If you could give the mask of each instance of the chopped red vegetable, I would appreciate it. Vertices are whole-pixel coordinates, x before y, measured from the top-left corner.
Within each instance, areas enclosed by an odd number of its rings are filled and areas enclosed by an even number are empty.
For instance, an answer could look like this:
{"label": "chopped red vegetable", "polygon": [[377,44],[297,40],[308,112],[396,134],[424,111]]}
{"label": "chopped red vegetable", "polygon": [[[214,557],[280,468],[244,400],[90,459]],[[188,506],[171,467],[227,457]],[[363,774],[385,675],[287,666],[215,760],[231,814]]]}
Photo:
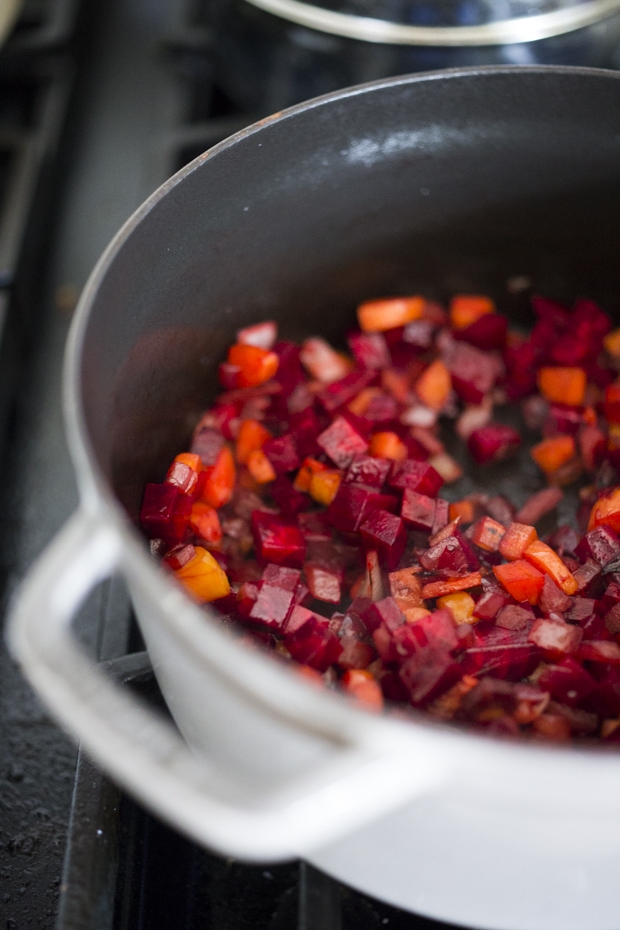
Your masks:
{"label": "chopped red vegetable", "polygon": [[[245,636],[291,660],[311,683],[340,689],[367,710],[389,712],[394,704],[494,732],[562,742],[598,739],[620,743],[620,333],[592,301],[579,300],[571,310],[541,296],[531,299],[537,321],[529,335],[513,332],[490,296],[459,294],[445,307],[421,296],[374,299],[358,306],[358,327],[345,334],[350,355],[316,335],[299,345],[279,339],[276,322],[267,321],[242,328],[218,371],[224,391],[200,419],[189,445],[145,489],[139,520],[164,566],[199,603],[213,603]],[[507,492],[511,474],[532,491],[513,501]],[[501,493],[487,491],[495,470],[504,484]]]}

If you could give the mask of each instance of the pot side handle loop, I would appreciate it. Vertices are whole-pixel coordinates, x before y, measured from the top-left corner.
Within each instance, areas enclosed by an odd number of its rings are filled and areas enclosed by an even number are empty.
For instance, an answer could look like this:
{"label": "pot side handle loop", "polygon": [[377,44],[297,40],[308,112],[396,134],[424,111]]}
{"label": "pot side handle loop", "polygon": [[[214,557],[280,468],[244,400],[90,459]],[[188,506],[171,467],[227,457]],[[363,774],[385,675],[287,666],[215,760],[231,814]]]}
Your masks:
{"label": "pot side handle loop", "polygon": [[217,760],[194,755],[173,726],[124,687],[113,682],[80,648],[69,627],[74,615],[92,588],[122,565],[123,541],[113,522],[82,508],[70,519],[30,573],[13,603],[7,634],[10,647],[30,681],[63,726],[82,742],[85,749],[117,782],[163,818],[201,844],[250,861],[273,861],[297,856],[329,842],[436,785],[436,765],[422,765],[401,749],[372,753],[360,746],[340,746],[333,748],[334,765],[323,765],[323,771],[292,791],[280,791],[266,799],[257,799],[250,789],[237,786],[223,798],[221,788],[231,775],[217,771]]}

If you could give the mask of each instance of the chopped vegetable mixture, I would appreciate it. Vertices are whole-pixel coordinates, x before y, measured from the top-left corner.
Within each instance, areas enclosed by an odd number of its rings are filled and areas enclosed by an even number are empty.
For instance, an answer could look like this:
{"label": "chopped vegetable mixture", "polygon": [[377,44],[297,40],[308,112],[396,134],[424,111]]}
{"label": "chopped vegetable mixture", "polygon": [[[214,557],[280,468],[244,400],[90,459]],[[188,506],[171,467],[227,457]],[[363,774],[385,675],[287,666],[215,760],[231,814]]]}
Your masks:
{"label": "chopped vegetable mixture", "polygon": [[[531,299],[537,321],[529,335],[515,332],[487,295],[456,295],[447,308],[421,296],[373,300],[360,304],[345,354],[315,335],[299,345],[280,339],[271,320],[241,330],[218,371],[223,391],[197,424],[190,448],[175,457],[163,482],[146,485],[140,520],[154,552],[196,601],[213,605],[247,638],[299,664],[299,671],[327,687],[342,690],[368,709],[415,708],[441,719],[458,721],[496,733],[565,742],[570,740],[620,742],[620,333],[594,302],[580,299],[571,310],[542,296]],[[498,463],[513,456],[527,445],[539,489],[521,502],[493,492],[454,495],[466,470],[491,487]],[[571,495],[576,503],[569,518],[559,523],[555,516]]]}

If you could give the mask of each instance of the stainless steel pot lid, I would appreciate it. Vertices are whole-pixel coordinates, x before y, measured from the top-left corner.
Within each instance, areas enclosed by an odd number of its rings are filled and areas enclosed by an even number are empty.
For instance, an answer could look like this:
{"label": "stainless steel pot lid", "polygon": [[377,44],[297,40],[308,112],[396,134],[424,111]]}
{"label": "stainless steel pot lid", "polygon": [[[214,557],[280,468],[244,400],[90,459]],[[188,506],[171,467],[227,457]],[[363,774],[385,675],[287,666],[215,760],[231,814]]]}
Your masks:
{"label": "stainless steel pot lid", "polygon": [[[557,0],[549,2],[500,2],[475,0],[471,3],[408,3],[391,6],[382,3],[370,4],[355,3],[347,6],[361,12],[345,12],[325,6],[314,5],[298,0],[245,0],[256,7],[297,25],[346,38],[375,43],[420,46],[489,46],[524,43],[561,35],[598,23],[620,10],[620,0],[584,0],[580,2]],[[424,25],[424,19],[435,19],[440,25]],[[371,13],[376,11],[380,16],[364,14],[364,7]],[[409,22],[397,21],[405,17]]]}

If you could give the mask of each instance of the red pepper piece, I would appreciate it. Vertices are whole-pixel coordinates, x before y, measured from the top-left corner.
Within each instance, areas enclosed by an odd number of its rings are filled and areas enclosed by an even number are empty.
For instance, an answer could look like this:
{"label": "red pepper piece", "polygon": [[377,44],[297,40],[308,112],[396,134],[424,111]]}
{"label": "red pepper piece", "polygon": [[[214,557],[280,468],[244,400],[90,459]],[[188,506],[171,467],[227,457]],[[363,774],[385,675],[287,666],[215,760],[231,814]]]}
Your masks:
{"label": "red pepper piece", "polygon": [[285,565],[295,567],[302,567],[305,556],[306,546],[305,541],[298,527],[293,523],[277,516],[259,511],[253,511],[251,520],[252,530],[257,558],[263,562],[273,562],[279,565]]}
{"label": "red pepper piece", "polygon": [[140,521],[145,531],[150,538],[161,538],[170,546],[183,541],[187,533],[192,505],[192,499],[180,491],[175,485],[168,483],[157,484],[151,483],[146,485],[140,515]]}
{"label": "red pepper piece", "polygon": [[330,425],[317,438],[317,443],[339,468],[345,468],[350,465],[354,456],[368,452],[368,443],[364,438],[351,424],[348,420],[341,416],[337,416]]}
{"label": "red pepper piece", "polygon": [[219,452],[213,466],[204,470],[204,483],[200,495],[202,501],[217,509],[232,499],[235,482],[236,472],[232,451],[225,445]]}
{"label": "red pepper piece", "polygon": [[239,366],[239,373],[237,377],[237,386],[242,388],[259,385],[274,377],[278,368],[279,358],[276,353],[251,345],[236,344],[229,349],[228,358],[228,364]]}
{"label": "red pepper piece", "polygon": [[213,545],[217,545],[222,539],[222,530],[218,515],[215,509],[208,505],[201,502],[197,502],[192,505],[191,511],[190,524],[192,529],[196,536],[204,541]]}
{"label": "red pepper piece", "polygon": [[517,560],[506,564],[493,567],[493,571],[497,579],[517,602],[528,601],[533,604],[537,603],[544,584],[544,574],[526,560]]}

